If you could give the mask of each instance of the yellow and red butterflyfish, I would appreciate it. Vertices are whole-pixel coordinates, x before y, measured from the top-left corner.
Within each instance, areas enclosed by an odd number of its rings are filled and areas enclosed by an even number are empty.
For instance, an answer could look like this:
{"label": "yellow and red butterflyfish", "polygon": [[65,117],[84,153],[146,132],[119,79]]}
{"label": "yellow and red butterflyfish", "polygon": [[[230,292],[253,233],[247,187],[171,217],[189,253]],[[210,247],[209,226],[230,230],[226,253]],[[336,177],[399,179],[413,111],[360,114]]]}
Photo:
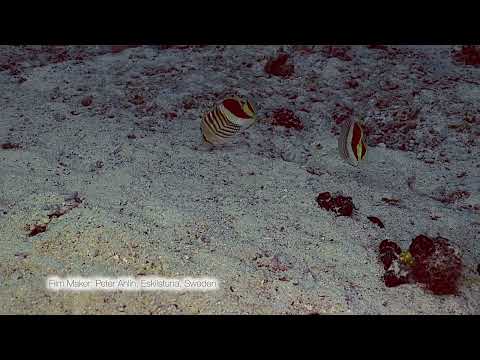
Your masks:
{"label": "yellow and red butterflyfish", "polygon": [[366,159],[367,150],[366,137],[364,130],[363,125],[360,121],[356,121],[352,119],[348,119],[343,123],[338,140],[338,145],[340,156],[345,160],[354,166],[358,166],[360,162]]}
{"label": "yellow and red butterflyfish", "polygon": [[254,108],[249,100],[244,100],[238,97],[229,97],[224,100],[213,109],[204,115],[201,124],[201,129],[204,142],[214,145],[219,145],[228,142],[231,138],[255,123],[256,119],[256,114]]}

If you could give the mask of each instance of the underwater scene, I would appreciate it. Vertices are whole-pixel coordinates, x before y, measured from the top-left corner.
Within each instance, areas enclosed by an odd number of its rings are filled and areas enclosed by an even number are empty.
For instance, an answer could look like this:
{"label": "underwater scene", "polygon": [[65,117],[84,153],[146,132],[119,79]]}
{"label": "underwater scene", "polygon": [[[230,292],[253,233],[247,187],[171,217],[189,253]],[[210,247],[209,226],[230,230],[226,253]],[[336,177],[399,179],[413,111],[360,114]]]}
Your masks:
{"label": "underwater scene", "polygon": [[329,314],[480,314],[480,46],[471,45],[374,45],[0,45],[0,314],[271,314],[280,315]]}

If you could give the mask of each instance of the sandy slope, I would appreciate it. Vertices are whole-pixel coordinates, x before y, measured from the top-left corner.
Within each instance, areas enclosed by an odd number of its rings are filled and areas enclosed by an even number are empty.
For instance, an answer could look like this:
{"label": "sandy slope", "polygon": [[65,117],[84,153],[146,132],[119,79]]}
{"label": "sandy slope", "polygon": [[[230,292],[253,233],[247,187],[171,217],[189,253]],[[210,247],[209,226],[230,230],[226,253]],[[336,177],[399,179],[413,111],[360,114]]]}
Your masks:
{"label": "sandy slope", "polygon": [[[311,50],[287,46],[295,64],[295,75],[287,79],[265,75],[262,67],[278,46],[210,46],[198,48],[139,47],[112,54],[101,47],[80,50],[89,56],[54,63],[50,60],[32,61],[45,51],[39,48],[32,58],[18,56],[33,50],[1,47],[0,55],[17,57],[21,73],[0,71],[0,143],[20,143],[21,149],[0,150],[0,313],[265,313],[480,314],[480,278],[475,269],[480,260],[480,202],[479,121],[460,130],[448,124],[462,124],[465,112],[478,116],[480,69],[453,64],[449,47],[404,47],[393,53],[353,45],[349,62],[327,55],[320,45]],[[422,233],[447,237],[461,250],[465,266],[460,296],[435,296],[414,285],[386,288],[381,278],[383,270],[376,257],[379,242],[389,237],[406,249],[412,238]],[[144,274],[163,276],[211,276],[221,280],[219,291],[200,293],[187,292],[123,293],[54,293],[44,289],[47,275],[115,276]],[[211,151],[198,150],[200,114],[231,91],[254,97],[262,120],[229,146]],[[370,159],[366,165],[358,170],[341,161],[336,151],[335,116],[343,108],[352,108],[364,118],[372,130]],[[353,218],[338,217],[317,207],[315,197],[324,190],[351,196],[358,210]],[[41,222],[76,190],[84,200],[78,207],[51,221],[46,232],[30,237],[24,226]],[[302,132],[270,126],[267,118],[275,108],[290,108],[306,124]],[[395,121],[395,111],[419,110],[417,128],[388,132],[385,127]],[[448,204],[437,200],[458,189],[471,195]],[[380,198],[401,198],[400,207],[388,206]],[[382,230],[365,217],[378,216],[386,226]],[[354,78],[360,84],[354,89],[344,84]],[[82,106],[85,96],[93,96],[91,106]],[[375,106],[382,99],[388,106]]]}

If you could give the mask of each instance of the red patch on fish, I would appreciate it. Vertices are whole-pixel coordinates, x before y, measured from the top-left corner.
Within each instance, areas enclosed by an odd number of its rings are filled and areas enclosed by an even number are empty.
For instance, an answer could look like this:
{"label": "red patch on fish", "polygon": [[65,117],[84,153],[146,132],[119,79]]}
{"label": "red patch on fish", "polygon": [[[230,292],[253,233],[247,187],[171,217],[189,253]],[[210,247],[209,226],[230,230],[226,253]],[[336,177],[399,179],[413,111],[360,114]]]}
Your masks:
{"label": "red patch on fish", "polygon": [[244,112],[241,106],[239,101],[232,99],[227,99],[223,101],[223,106],[233,114],[238,117],[240,118],[249,119],[250,117],[249,115]]}
{"label": "red patch on fish", "polygon": [[[353,128],[352,141],[351,146],[356,159],[358,160],[357,149],[357,145],[360,143],[362,135],[362,130],[360,126],[356,123],[355,122]],[[365,149],[363,148],[364,146],[362,145],[362,156],[363,156]]]}

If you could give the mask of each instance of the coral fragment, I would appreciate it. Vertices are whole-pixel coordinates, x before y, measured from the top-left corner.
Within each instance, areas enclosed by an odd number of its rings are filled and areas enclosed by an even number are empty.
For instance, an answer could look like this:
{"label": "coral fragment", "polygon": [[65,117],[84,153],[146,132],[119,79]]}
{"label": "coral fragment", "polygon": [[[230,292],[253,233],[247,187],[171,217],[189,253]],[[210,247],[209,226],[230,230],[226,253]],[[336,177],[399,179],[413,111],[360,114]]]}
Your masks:
{"label": "coral fragment", "polygon": [[6,150],[9,149],[19,149],[21,146],[18,144],[8,142],[6,143],[1,144],[1,148]]}
{"label": "coral fragment", "polygon": [[381,220],[377,217],[371,216],[366,217],[373,223],[377,225],[381,228],[384,228],[384,225]]}
{"label": "coral fragment", "polygon": [[351,216],[355,207],[352,201],[352,197],[346,197],[339,195],[335,196],[331,196],[330,192],[323,192],[318,195],[316,200],[319,206],[320,207],[328,211],[331,211],[337,214],[337,216]]}
{"label": "coral fragment", "polygon": [[269,59],[264,68],[266,73],[276,76],[285,77],[292,75],[294,71],[294,67],[293,63],[288,63],[289,55],[281,51],[276,58]]}
{"label": "coral fragment", "polygon": [[[463,267],[462,261],[456,250],[449,244],[448,240],[439,236],[435,238],[431,238],[425,235],[418,235],[412,242],[408,250],[402,252],[400,247],[392,241],[386,240],[382,241],[379,247],[380,259],[386,271],[383,277],[386,287],[392,287],[407,283],[413,282],[421,284],[424,288],[436,295],[454,295],[458,294],[459,279],[460,279]],[[395,262],[397,266],[393,266]]]}
{"label": "coral fragment", "polygon": [[304,126],[302,122],[291,110],[282,108],[273,111],[272,124],[276,126],[280,126],[288,128],[293,128],[297,130],[300,130],[304,128]]}

